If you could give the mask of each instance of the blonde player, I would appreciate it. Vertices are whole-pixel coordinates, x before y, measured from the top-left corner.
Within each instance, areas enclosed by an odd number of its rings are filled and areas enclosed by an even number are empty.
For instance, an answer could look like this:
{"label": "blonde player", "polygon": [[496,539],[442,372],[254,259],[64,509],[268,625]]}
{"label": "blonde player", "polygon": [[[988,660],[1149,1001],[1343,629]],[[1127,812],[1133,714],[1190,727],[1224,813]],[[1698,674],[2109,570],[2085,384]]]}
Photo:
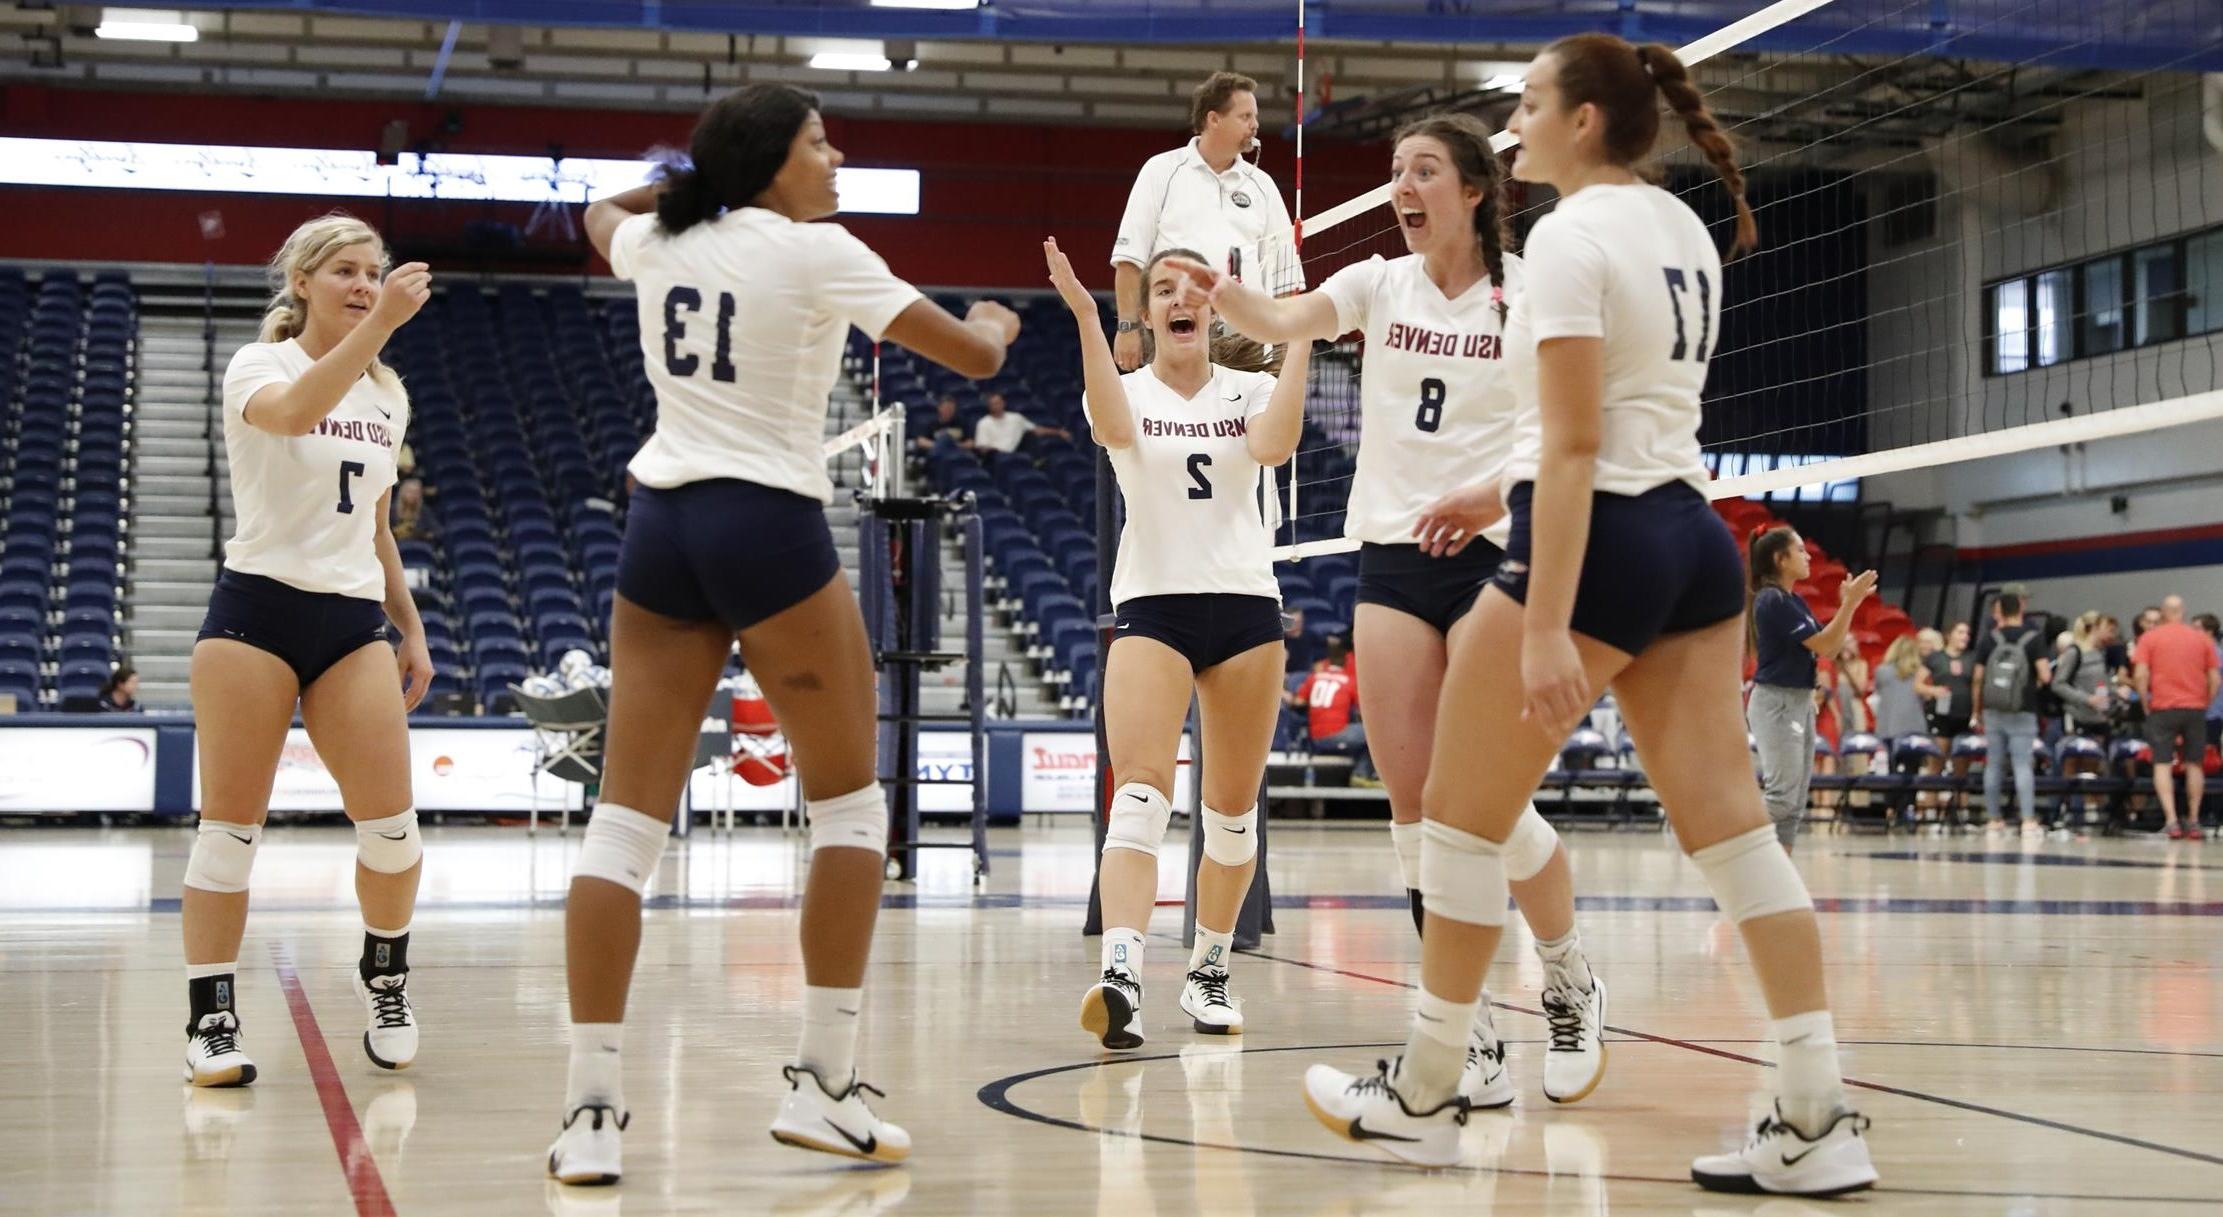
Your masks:
{"label": "blonde player", "polygon": [[833,492],[820,450],[827,405],[850,326],[896,342],[972,378],[994,375],[1019,327],[1010,310],[984,301],[960,322],[890,273],[883,260],[839,225],[809,223],[836,213],[835,171],[844,158],[827,140],[814,95],[785,85],[756,84],[728,94],[707,108],[691,136],[691,167],[588,208],[587,234],[618,276],[635,282],[646,366],[660,406],[655,431],[628,468],[634,480],[612,623],[613,677],[603,783],[575,867],[565,916],[573,1043],[561,1134],[550,1150],[548,1172],[567,1184],[613,1183],[621,1176],[621,1025],[640,934],[640,894],[654,875],[693,760],[701,715],[735,640],[790,744],[810,817],[811,863],[802,909],[803,1031],[771,1135],[787,1145],[878,1161],[902,1161],[911,1151],[908,1132],[871,1111],[854,1065],[862,989],[883,879],[888,813],[877,777],[874,660],[823,511]]}
{"label": "blonde player", "polygon": [[[181,906],[190,1003],[185,1075],[197,1087],[252,1083],[257,1069],[241,1046],[235,980],[251,871],[284,743],[296,709],[340,792],[357,837],[356,889],[366,930],[354,984],[367,1009],[364,1051],[382,1069],[406,1069],[418,1053],[418,1028],[407,991],[409,930],[421,868],[421,840],[413,805],[406,712],[423,699],[434,671],[388,521],[388,500],[411,407],[397,376],[378,359],[387,341],[430,297],[430,274],[421,262],[386,271],[386,250],[376,230],[337,212],[298,227],[271,262],[275,293],[258,339],[236,352],[225,374],[224,431],[238,522],[191,657],[190,680],[201,769],[202,813],[186,872]],[[388,643],[387,619],[399,625],[397,682],[397,647]]]}
{"label": "blonde player", "polygon": [[1243,1013],[1228,993],[1232,933],[1256,868],[1259,789],[1281,703],[1284,648],[1278,584],[1272,571],[1264,470],[1290,459],[1301,435],[1308,346],[1294,343],[1277,375],[1228,367],[1212,359],[1212,310],[1177,299],[1180,276],[1167,259],[1199,256],[1185,249],[1162,252],[1144,269],[1152,356],[1140,370],[1120,375],[1089,296],[1052,240],[1044,245],[1052,282],[1078,321],[1089,417],[1096,440],[1107,448],[1127,509],[1110,590],[1116,619],[1102,684],[1107,736],[1115,781],[1099,878],[1104,924],[1100,979],[1084,994],[1080,1022],[1108,1050],[1131,1050],[1145,1042],[1140,1026],[1144,938],[1157,894],[1158,853],[1167,830],[1179,740],[1193,694],[1199,704],[1205,761],[1195,940],[1179,1004],[1201,1034],[1233,1035],[1243,1031]]}
{"label": "blonde player", "polygon": [[[1742,574],[1734,540],[1706,502],[1698,436],[1707,363],[1721,331],[1721,261],[1707,227],[1676,197],[1644,181],[1635,169],[1653,150],[1663,98],[1727,186],[1737,205],[1736,250],[1757,240],[1732,147],[1671,50],[1589,33],[1555,41],[1532,64],[1511,127],[1522,137],[1515,178],[1554,185],[1561,202],[1533,231],[1526,248],[1529,291],[1515,304],[1507,344],[1519,405],[1513,456],[1500,476],[1512,519],[1506,561],[1475,609],[1470,643],[1455,654],[1438,717],[1443,724],[1428,780],[1421,872],[1427,918],[1420,999],[1402,1057],[1363,1077],[1315,1064],[1304,1081],[1308,1105],[1329,1129],[1417,1164],[1455,1163],[1465,1110],[1457,1089],[1465,1027],[1505,916],[1507,844],[1523,807],[1572,724],[1611,686],[1669,820],[1726,915],[1739,926],[1772,1017],[1779,1062],[1777,1106],[1741,1151],[1697,1159],[1691,1175],[1707,1189],[1822,1196],[1864,1189],[1877,1180],[1863,1136],[1868,1121],[1846,1105],[1812,900],[1771,829],[1748,758],[1740,709]],[[1449,513],[1424,517],[1424,541],[1460,523]]]}
{"label": "blonde player", "polygon": [[[1361,542],[1355,642],[1367,665],[1360,696],[1371,753],[1390,795],[1393,839],[1416,925],[1421,924],[1420,861],[1423,797],[1446,663],[1468,636],[1469,611],[1502,559],[1506,524],[1427,550],[1413,540],[1423,513],[1439,498],[1501,465],[1511,450],[1514,398],[1503,370],[1503,326],[1524,285],[1521,259],[1505,253],[1499,195],[1503,181],[1487,127],[1470,115],[1440,115],[1409,123],[1392,142],[1391,197],[1410,254],[1394,260],[1370,259],[1334,273],[1316,292],[1277,301],[1192,264],[1183,266],[1237,332],[1270,342],[1327,340],[1356,330],[1364,333],[1359,453],[1346,519],[1348,535]],[[1576,927],[1571,868],[1557,834],[1531,804],[1524,808],[1504,851],[1511,889],[1535,936],[1546,979],[1542,1002],[1550,1030],[1542,1090],[1554,1102],[1574,1102],[1588,1095],[1603,1077],[1605,990],[1589,968]],[[1485,993],[1477,1006],[1459,1094],[1473,1107],[1506,1106],[1515,1096]]]}

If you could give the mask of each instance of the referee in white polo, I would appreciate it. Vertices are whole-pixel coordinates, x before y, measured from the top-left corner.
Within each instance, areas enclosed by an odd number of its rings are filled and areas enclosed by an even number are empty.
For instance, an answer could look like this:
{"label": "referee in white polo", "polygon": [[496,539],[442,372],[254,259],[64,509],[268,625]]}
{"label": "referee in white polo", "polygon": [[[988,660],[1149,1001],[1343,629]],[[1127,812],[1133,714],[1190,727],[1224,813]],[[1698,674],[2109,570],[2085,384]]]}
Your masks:
{"label": "referee in white polo", "polygon": [[[1192,98],[1192,138],[1186,145],[1154,156],[1145,163],[1132,188],[1111,257],[1115,273],[1118,325],[1112,349],[1121,371],[1132,371],[1142,364],[1143,268],[1155,254],[1168,248],[1193,250],[1219,269],[1227,269],[1230,250],[1244,250],[1240,277],[1279,296],[1305,287],[1289,234],[1292,221],[1277,185],[1242,155],[1256,145],[1259,122],[1255,79],[1222,70],[1196,89]],[[1258,252],[1268,237],[1280,238],[1262,260]],[[1257,261],[1272,264],[1263,278]]]}

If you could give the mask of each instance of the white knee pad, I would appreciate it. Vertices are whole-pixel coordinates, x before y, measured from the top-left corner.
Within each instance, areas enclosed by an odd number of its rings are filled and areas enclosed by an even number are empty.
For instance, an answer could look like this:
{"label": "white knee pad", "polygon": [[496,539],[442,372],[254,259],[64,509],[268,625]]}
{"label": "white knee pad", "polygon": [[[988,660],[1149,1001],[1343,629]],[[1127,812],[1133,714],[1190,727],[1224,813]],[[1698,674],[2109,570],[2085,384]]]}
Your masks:
{"label": "white knee pad", "polygon": [[590,877],[604,880],[641,894],[655,875],[671,828],[667,822],[620,805],[605,802],[597,804],[588,822],[573,870],[573,878]]}
{"label": "white knee pad", "polygon": [[417,815],[413,807],[391,817],[355,823],[358,840],[358,859],[368,870],[390,874],[406,871],[422,858],[422,847]]}
{"label": "white knee pad", "polygon": [[1418,890],[1420,886],[1420,872],[1423,825],[1420,821],[1405,823],[1392,821],[1390,828],[1394,850],[1396,854],[1403,886],[1408,891]]}
{"label": "white knee pad", "polygon": [[1203,815],[1204,855],[1223,866],[1239,867],[1252,861],[1256,857],[1258,813],[1255,807],[1238,815],[1228,815],[1205,807]]}
{"label": "white knee pad", "polygon": [[1114,794],[1108,814],[1105,850],[1124,849],[1156,857],[1168,828],[1171,812],[1168,795],[1144,783],[1130,782],[1121,786]]}
{"label": "white knee pad", "polygon": [[1700,869],[1717,904],[1732,921],[1739,923],[1778,913],[1814,907],[1805,884],[1782,847],[1772,826],[1763,826],[1691,853],[1692,860]]}
{"label": "white knee pad", "polygon": [[1501,845],[1433,820],[1423,822],[1420,874],[1424,908],[1432,915],[1472,925],[1501,927],[1506,919],[1509,890]]}
{"label": "white knee pad", "polygon": [[1501,848],[1508,879],[1517,883],[1531,879],[1547,865],[1559,847],[1560,839],[1556,832],[1531,803],[1518,819],[1510,836]]}
{"label": "white knee pad", "polygon": [[204,819],[199,821],[196,838],[185,872],[184,886],[217,893],[236,893],[246,891],[262,831],[262,827]]}
{"label": "white knee pad", "polygon": [[828,799],[808,802],[806,809],[810,832],[810,849],[812,853],[829,848],[858,848],[885,856],[888,836],[888,813],[885,792],[878,782],[858,790]]}

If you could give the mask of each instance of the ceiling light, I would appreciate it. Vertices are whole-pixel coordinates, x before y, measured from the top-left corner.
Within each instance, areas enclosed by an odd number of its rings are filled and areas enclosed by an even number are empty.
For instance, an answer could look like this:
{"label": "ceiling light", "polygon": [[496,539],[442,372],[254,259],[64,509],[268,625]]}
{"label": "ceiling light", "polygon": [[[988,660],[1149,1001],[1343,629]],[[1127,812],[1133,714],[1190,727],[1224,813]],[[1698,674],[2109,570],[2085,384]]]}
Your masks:
{"label": "ceiling light", "polygon": [[1516,74],[1504,74],[1490,77],[1482,82],[1480,88],[1484,91],[1521,92],[1525,85],[1525,76]]}
{"label": "ceiling light", "polygon": [[975,10],[981,6],[981,0],[870,0],[870,7],[901,9],[959,11]]}
{"label": "ceiling light", "polygon": [[813,56],[808,62],[809,68],[833,71],[864,71],[883,72],[891,69],[891,63],[884,55],[859,52],[822,52]]}
{"label": "ceiling light", "polygon": [[184,14],[180,11],[121,8],[110,8],[103,11],[100,22],[93,31],[95,36],[102,39],[171,42],[196,42],[199,36],[198,28],[184,21]]}

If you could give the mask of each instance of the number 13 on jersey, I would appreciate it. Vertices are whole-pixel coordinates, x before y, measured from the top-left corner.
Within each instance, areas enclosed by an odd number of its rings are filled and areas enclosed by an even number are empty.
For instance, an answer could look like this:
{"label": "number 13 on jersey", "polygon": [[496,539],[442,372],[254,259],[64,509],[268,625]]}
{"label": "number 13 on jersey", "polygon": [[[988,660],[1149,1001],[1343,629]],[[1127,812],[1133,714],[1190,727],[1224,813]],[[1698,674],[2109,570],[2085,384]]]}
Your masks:
{"label": "number 13 on jersey", "polygon": [[[1664,267],[1664,274],[1675,324],[1675,338],[1670,358],[1679,361],[1705,362],[1710,356],[1712,299],[1711,286],[1707,272],[1700,270],[1687,273],[1681,267]],[[1697,340],[1695,348],[1691,348],[1685,313],[1694,280],[1695,286],[1697,320]]]}

